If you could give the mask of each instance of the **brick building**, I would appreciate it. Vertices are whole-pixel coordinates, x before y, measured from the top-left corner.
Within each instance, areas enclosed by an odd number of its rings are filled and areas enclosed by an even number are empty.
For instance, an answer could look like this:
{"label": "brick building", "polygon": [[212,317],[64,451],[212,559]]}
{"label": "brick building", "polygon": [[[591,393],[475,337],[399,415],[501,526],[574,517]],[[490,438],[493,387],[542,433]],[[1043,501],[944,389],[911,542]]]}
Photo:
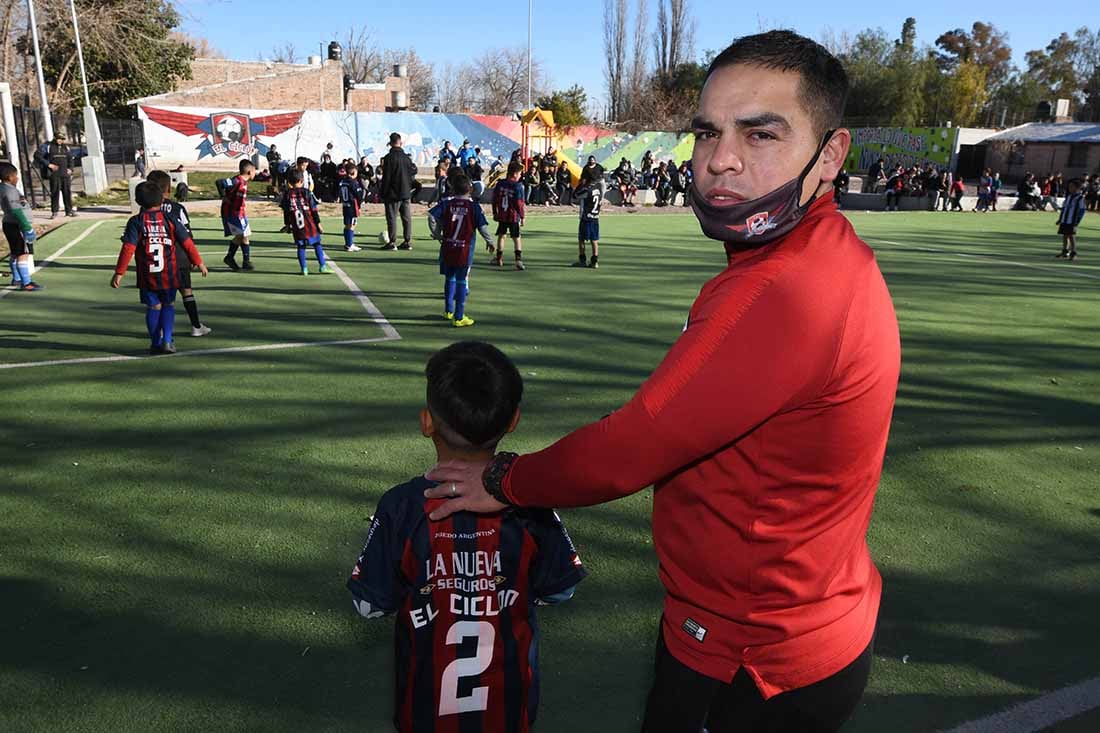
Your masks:
{"label": "brick building", "polygon": [[1016,181],[1029,171],[1040,176],[1061,172],[1065,178],[1082,177],[1100,172],[1100,124],[1092,123],[1059,122],[1055,123],[1030,123],[1006,130],[986,139],[985,165],[993,170],[999,171],[1005,180]]}
{"label": "brick building", "polygon": [[130,104],[148,104],[174,106],[281,109],[300,109],[363,112],[396,111],[407,107],[409,80],[407,75],[387,77],[384,83],[370,84],[353,84],[346,92],[344,66],[340,60],[322,60],[312,56],[312,63],[300,64],[199,58],[192,61],[192,79],[180,81],[174,91],[132,100]]}

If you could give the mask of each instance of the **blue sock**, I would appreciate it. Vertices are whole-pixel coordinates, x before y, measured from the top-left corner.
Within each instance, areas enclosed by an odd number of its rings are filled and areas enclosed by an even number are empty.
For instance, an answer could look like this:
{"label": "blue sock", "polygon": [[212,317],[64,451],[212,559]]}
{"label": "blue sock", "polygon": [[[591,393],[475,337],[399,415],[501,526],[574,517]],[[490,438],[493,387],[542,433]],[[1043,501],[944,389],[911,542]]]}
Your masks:
{"label": "blue sock", "polygon": [[464,308],[468,293],[468,284],[466,280],[457,280],[454,297],[455,299],[455,308],[454,312],[455,320],[460,320],[465,316]]}
{"label": "blue sock", "polygon": [[444,292],[445,306],[445,311],[449,313],[455,313],[455,299],[456,281],[454,277],[447,277],[445,284]]}
{"label": "blue sock", "polygon": [[345,246],[349,248],[353,245],[354,241],[354,230],[346,229],[345,228],[344,233]]}
{"label": "blue sock", "polygon": [[175,305],[162,305],[160,321],[160,329],[162,333],[163,343],[167,344],[173,341],[174,332]]}
{"label": "blue sock", "polygon": [[323,267],[325,266],[327,261],[323,247],[320,242],[319,242],[314,245],[314,252],[320,266]]}
{"label": "blue sock", "polygon": [[230,245],[227,253],[227,257],[231,259],[235,258],[237,252],[239,248],[238,243],[234,241]]}
{"label": "blue sock", "polygon": [[[18,260],[16,267],[13,267],[13,277],[17,277],[23,285],[29,284],[32,280],[29,263],[25,260]],[[15,275],[16,271],[18,271],[18,276]]]}
{"label": "blue sock", "polygon": [[297,247],[297,254],[300,267],[303,270],[307,269],[306,248],[304,244],[299,244]]}
{"label": "blue sock", "polygon": [[243,260],[246,262],[250,261],[250,245],[246,244],[242,244],[240,247],[243,255]]}
{"label": "blue sock", "polygon": [[147,308],[146,315],[146,323],[148,332],[150,336],[152,349],[158,347],[163,343],[161,335],[160,323],[161,315],[160,309]]}

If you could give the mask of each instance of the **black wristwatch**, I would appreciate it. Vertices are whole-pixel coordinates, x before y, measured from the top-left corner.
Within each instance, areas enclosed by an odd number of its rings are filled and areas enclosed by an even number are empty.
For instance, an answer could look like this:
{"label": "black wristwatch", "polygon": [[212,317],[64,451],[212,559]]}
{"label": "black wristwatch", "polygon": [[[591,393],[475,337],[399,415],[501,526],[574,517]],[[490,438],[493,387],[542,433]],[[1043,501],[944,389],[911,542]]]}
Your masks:
{"label": "black wristwatch", "polygon": [[503,489],[503,479],[519,455],[513,452],[500,452],[492,459],[483,472],[482,480],[488,494],[499,502],[511,506],[515,506],[505,495]]}

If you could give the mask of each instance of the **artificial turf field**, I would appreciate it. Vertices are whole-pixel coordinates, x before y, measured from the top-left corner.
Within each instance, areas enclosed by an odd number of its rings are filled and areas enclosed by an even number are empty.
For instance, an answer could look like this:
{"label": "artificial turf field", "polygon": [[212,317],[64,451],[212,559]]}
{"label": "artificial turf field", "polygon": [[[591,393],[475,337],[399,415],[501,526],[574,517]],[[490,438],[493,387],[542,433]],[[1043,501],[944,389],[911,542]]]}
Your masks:
{"label": "artificial turf field", "polygon": [[[459,332],[442,320],[434,249],[420,220],[413,252],[377,252],[378,219],[360,220],[364,253],[344,254],[336,220],[325,220],[331,255],[401,335],[392,341],[337,275],[297,276],[294,254],[274,219],[253,221],[255,273],[227,273],[219,262],[225,246],[217,219],[195,217],[196,240],[215,272],[195,284],[202,315],[214,334],[191,340],[179,308],[178,356],[90,362],[85,360],[145,353],[144,321],[134,288],[107,288],[123,220],[70,223],[39,241],[39,261],[96,227],[37,277],[47,290],[0,299],[0,362],[5,406],[0,431],[0,731],[386,731],[391,708],[392,621],[358,619],[343,587],[381,492],[429,468],[435,453],[416,427],[424,392],[423,365],[433,351],[460,337],[492,341],[515,359],[526,381],[524,420],[505,448],[532,451],[625,402],[677,337],[698,287],[723,266],[722,246],[702,237],[691,215],[604,216],[600,270],[574,270],[576,218],[535,215],[525,228],[527,273],[491,268],[479,251],[468,309],[478,325]],[[886,583],[873,674],[864,700],[847,731],[903,733],[947,728],[1100,674],[1100,300],[1100,217],[1086,217],[1077,264],[1058,262],[1053,214],[854,214],[850,218],[876,251],[899,313],[904,370],[869,544]],[[538,731],[634,731],[641,717],[662,597],[651,543],[649,490],[606,506],[562,512],[590,573],[571,603],[541,611],[543,690]],[[221,352],[215,350],[321,341],[364,343]],[[1095,712],[1050,730],[1100,730]],[[9,368],[11,364],[67,360],[64,364]]]}

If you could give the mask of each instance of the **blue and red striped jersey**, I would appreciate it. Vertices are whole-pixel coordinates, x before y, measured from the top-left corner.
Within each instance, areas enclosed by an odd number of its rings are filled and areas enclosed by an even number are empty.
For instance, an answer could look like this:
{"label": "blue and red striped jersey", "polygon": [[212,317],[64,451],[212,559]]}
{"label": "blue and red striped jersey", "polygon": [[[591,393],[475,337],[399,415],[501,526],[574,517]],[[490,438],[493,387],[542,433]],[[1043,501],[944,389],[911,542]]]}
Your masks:
{"label": "blue and red striped jersey", "polygon": [[249,182],[238,175],[230,179],[230,183],[225,189],[221,207],[221,215],[223,220],[229,218],[240,219],[245,217],[246,200]]}
{"label": "blue and red striped jersey", "polygon": [[439,203],[429,211],[429,215],[439,222],[441,241],[441,255],[444,263],[455,268],[472,264],[473,242],[478,230],[488,224],[480,205],[468,198],[458,197],[448,199]]}
{"label": "blue and red striped jersey", "polygon": [[338,185],[338,195],[344,212],[356,217],[359,215],[360,209],[365,193],[363,188],[359,181],[355,178],[344,175],[340,179]]}
{"label": "blue and red striped jersey", "polygon": [[443,500],[426,500],[422,492],[435,484],[420,476],[387,492],[380,501],[361,554],[347,584],[359,612],[366,617],[396,612],[396,704],[394,722],[401,733],[463,733],[467,731],[526,733],[535,719],[539,693],[537,657],[539,633],[535,611],[536,603],[552,603],[568,598],[586,573],[563,524],[552,510],[514,510],[483,517],[463,511],[437,523],[427,517]]}
{"label": "blue and red striped jersey", "polygon": [[124,275],[131,259],[136,253],[137,267],[137,284],[140,289],[155,290],[177,289],[179,285],[177,247],[183,248],[187,253],[189,261],[197,266],[202,264],[202,260],[187,231],[177,218],[168,215],[162,209],[144,210],[129,219],[121,239],[123,246],[116,265],[116,274]]}
{"label": "blue and red striped jersey", "polygon": [[495,187],[492,205],[492,212],[495,221],[503,223],[517,223],[525,218],[525,190],[523,184],[518,181],[513,181],[508,178],[497,183]]}
{"label": "blue and red striped jersey", "polygon": [[314,194],[304,187],[288,188],[280,204],[284,211],[284,223],[291,229],[294,241],[308,241],[320,235],[318,203]]}

